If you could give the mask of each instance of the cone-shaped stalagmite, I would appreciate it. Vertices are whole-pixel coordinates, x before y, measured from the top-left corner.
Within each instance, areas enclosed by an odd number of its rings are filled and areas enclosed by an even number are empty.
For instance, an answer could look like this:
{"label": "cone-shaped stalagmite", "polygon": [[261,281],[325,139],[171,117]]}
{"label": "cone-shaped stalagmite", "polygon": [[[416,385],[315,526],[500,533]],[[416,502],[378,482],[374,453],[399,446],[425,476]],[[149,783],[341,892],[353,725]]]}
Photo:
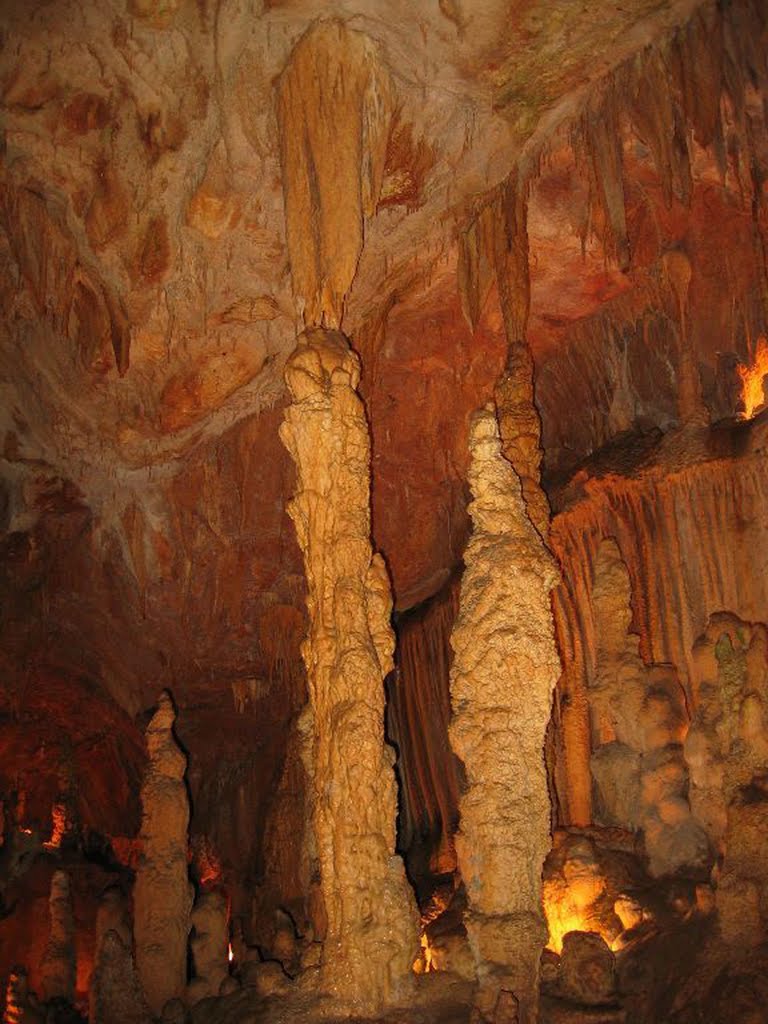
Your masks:
{"label": "cone-shaped stalagmite", "polygon": [[539,958],[546,936],[541,907],[541,870],[550,845],[550,808],[543,751],[554,686],[560,671],[550,606],[550,592],[557,579],[554,563],[525,510],[519,478],[502,454],[495,412],[487,410],[475,416],[470,435],[470,470],[472,534],[466,550],[459,614],[451,639],[454,655],[451,677],[451,697],[454,716],[450,731],[453,748],[466,767],[467,787],[460,804],[460,830],[456,841],[459,865],[468,895],[467,927],[480,981],[479,1010],[491,1016],[501,990],[512,992],[518,1001],[520,1024],[535,1021]]}
{"label": "cone-shaped stalagmite", "polygon": [[47,1000],[58,998],[73,1001],[75,992],[76,966],[74,924],[69,877],[64,871],[57,871],[52,875],[50,895],[50,933],[41,964],[41,976],[43,997]]}
{"label": "cone-shaped stalagmite", "polygon": [[370,440],[364,408],[356,391],[360,364],[342,334],[317,330],[304,334],[286,369],[292,399],[280,434],[296,465],[296,494],[289,507],[304,557],[308,587],[309,634],[302,645],[310,692],[305,759],[309,776],[311,817],[325,928],[321,981],[323,988],[347,1005],[370,1012],[403,992],[418,945],[415,910],[401,860],[394,853],[396,804],[393,755],[384,738],[384,678],[391,669],[394,640],[390,624],[391,596],[383,559],[372,552],[369,496]]}
{"label": "cone-shaped stalagmite", "polygon": [[134,888],[134,933],[137,971],[150,1009],[158,1016],[167,1000],[183,996],[187,978],[187,940],[190,927],[191,890],[187,870],[187,837],[189,806],[185,782],[186,758],[177,745],[173,733],[175,710],[169,694],[163,691],[146,733],[149,762],[141,793],[143,813],[141,834],[142,854]]}

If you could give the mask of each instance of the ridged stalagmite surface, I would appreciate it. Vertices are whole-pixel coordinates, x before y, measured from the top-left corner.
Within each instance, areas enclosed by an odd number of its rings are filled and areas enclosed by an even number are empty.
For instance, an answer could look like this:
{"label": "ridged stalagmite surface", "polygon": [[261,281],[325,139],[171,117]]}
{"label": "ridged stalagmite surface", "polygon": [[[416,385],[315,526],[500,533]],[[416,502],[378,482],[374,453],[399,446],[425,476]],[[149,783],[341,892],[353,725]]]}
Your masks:
{"label": "ridged stalagmite surface", "polygon": [[383,559],[372,552],[369,496],[370,440],[364,409],[358,394],[359,363],[342,334],[317,330],[303,336],[285,371],[293,400],[287,411],[280,435],[297,467],[296,493],[289,507],[304,557],[308,592],[309,631],[302,648],[310,693],[305,758],[308,774],[316,863],[326,922],[320,985],[343,1004],[371,1012],[403,992],[418,945],[415,910],[401,860],[394,854],[396,803],[393,754],[384,741],[384,678],[391,669],[394,640],[390,623],[391,597]]}
{"label": "ridged stalagmite surface", "polygon": [[536,1020],[539,957],[546,938],[541,908],[541,870],[550,845],[550,808],[543,751],[554,686],[560,671],[550,605],[550,592],[557,579],[555,566],[525,510],[519,479],[502,454],[495,414],[486,410],[475,417],[470,434],[471,465],[470,470],[472,535],[466,550],[459,614],[451,639],[455,655],[451,675],[452,723],[450,733],[454,749],[465,765],[468,786],[460,804],[460,830],[456,840],[459,865],[468,895],[467,928],[479,970],[481,1013],[492,1010],[500,990],[512,990],[519,1002],[521,1024]]}
{"label": "ridged stalagmite surface", "polygon": [[49,906],[50,910],[50,927],[49,938],[41,965],[41,972],[43,995],[45,999],[62,998],[71,1002],[74,998],[76,974],[75,931],[69,877],[64,871],[57,871],[52,875]]}
{"label": "ridged stalagmite surface", "polygon": [[142,852],[133,892],[136,965],[147,1002],[153,1013],[159,1014],[168,1000],[181,997],[186,987],[187,973],[187,942],[190,926],[191,890],[187,869],[187,836],[189,817],[189,803],[185,784],[186,758],[178,746],[173,734],[175,711],[170,695],[163,691],[146,733],[149,762],[141,793],[143,813],[141,833]]}

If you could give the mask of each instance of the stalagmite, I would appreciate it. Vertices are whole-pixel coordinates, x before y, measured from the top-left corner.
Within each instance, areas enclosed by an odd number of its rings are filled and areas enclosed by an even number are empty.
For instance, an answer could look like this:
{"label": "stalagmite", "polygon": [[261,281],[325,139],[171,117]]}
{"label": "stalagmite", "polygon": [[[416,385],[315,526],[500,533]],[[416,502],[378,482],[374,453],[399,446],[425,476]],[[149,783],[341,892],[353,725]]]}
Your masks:
{"label": "stalagmite", "polygon": [[357,393],[359,363],[342,334],[317,330],[304,334],[285,371],[292,398],[280,434],[297,468],[296,494],[288,507],[304,557],[308,588],[309,631],[302,648],[309,688],[304,758],[308,773],[315,857],[325,921],[321,987],[345,1005],[372,1012],[403,993],[418,946],[416,912],[400,859],[394,854],[396,805],[393,753],[384,740],[384,678],[392,667],[393,642],[389,581],[383,560],[370,549],[370,438],[363,405]]}
{"label": "stalagmite", "polygon": [[560,671],[550,607],[550,592],[557,579],[555,566],[525,511],[519,479],[503,456],[495,414],[487,410],[476,416],[470,432],[471,465],[468,477],[474,498],[469,508],[474,530],[466,550],[459,614],[451,639],[455,656],[451,674],[452,723],[450,733],[453,748],[465,765],[468,785],[460,803],[460,830],[456,840],[459,866],[468,895],[467,927],[480,981],[479,1012],[490,1015],[501,990],[511,991],[518,1000],[521,1024],[536,1020],[539,957],[546,938],[541,906],[541,870],[550,845],[550,808],[543,751],[553,689]]}
{"label": "stalagmite", "polygon": [[191,1006],[203,998],[218,995],[222,984],[228,976],[228,940],[229,932],[228,909],[226,897],[220,892],[213,891],[201,894],[196,901],[191,916],[194,933],[190,943],[193,956],[195,975],[188,988],[188,1001]]}
{"label": "stalagmite", "polygon": [[50,932],[41,965],[42,996],[47,1000],[58,998],[72,1002],[74,998],[76,974],[75,935],[69,876],[64,871],[57,871],[52,875],[50,895]]}
{"label": "stalagmite", "polygon": [[191,890],[187,870],[187,837],[189,806],[185,782],[186,758],[176,743],[173,733],[173,725],[176,715],[170,695],[163,691],[146,733],[149,762],[141,793],[143,813],[141,833],[142,851],[133,892],[136,965],[147,1002],[152,1011],[159,1015],[168,1000],[182,996],[186,987],[187,973],[187,940],[190,927]]}
{"label": "stalagmite", "polygon": [[146,1004],[134,965],[130,947],[116,930],[108,929],[100,939],[91,985],[90,1024],[150,1024],[153,1018]]}

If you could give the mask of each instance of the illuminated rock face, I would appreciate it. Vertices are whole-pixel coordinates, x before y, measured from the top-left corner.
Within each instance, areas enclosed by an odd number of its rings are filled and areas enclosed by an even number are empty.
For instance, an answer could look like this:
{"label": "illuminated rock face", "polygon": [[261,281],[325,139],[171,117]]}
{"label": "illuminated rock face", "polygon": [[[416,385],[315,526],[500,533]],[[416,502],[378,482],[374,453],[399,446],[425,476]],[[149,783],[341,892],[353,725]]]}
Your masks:
{"label": "illuminated rock face", "polygon": [[187,872],[187,838],[189,807],[185,782],[186,758],[177,745],[173,733],[175,711],[169,694],[163,691],[146,733],[149,762],[141,793],[143,813],[141,833],[142,851],[133,892],[136,965],[147,1002],[153,1013],[159,1015],[167,1001],[183,996],[187,978],[187,941],[190,928],[191,889]]}
{"label": "illuminated rock face", "polygon": [[324,939],[320,987],[345,1005],[372,1012],[403,992],[419,945],[414,904],[400,859],[394,853],[396,805],[393,753],[384,740],[384,679],[392,666],[393,640],[389,583],[383,560],[371,549],[369,500],[370,444],[365,412],[357,391],[359,364],[342,334],[317,330],[303,336],[285,371],[293,402],[287,409],[280,435],[296,465],[296,491],[289,508],[304,557],[308,594],[309,631],[302,648],[308,678],[309,702],[302,725],[307,740],[303,754],[308,776],[312,852],[321,900],[315,915],[315,929]]}
{"label": "illuminated rock face", "polygon": [[467,929],[477,964],[481,1012],[492,1012],[501,989],[513,992],[518,1001],[521,1024],[536,1020],[538,961],[547,935],[541,908],[541,867],[550,846],[550,808],[543,750],[554,685],[560,672],[550,607],[550,592],[557,579],[555,567],[524,507],[519,478],[502,454],[495,413],[485,410],[474,419],[470,435],[471,465],[469,478],[473,499],[469,509],[474,529],[465,554],[459,615],[450,640],[455,654],[450,680],[453,717],[450,733],[453,749],[464,763],[468,784],[460,803],[460,830],[456,838],[459,867],[468,893]]}
{"label": "illuminated rock face", "polygon": [[71,1002],[74,998],[76,974],[75,933],[69,878],[64,871],[56,871],[52,877],[49,906],[50,910],[50,932],[41,967],[41,974],[44,999],[62,998]]}

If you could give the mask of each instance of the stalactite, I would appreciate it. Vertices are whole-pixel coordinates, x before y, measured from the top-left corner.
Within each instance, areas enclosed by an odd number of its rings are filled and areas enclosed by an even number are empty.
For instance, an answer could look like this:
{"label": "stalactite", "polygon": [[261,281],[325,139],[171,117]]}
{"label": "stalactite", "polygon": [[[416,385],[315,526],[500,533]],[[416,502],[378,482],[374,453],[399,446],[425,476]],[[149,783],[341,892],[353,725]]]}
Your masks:
{"label": "stalactite", "polygon": [[469,507],[474,529],[466,550],[459,613],[451,638],[455,656],[451,672],[451,741],[466,770],[467,786],[460,803],[460,828],[455,845],[468,900],[466,924],[478,971],[480,1013],[491,1015],[501,989],[513,992],[519,1003],[521,1024],[528,1024],[536,1018],[539,958],[546,936],[541,907],[541,869],[549,847],[550,808],[543,752],[553,688],[559,672],[550,607],[550,591],[557,578],[554,564],[526,513],[519,480],[503,456],[495,413],[486,410],[473,420],[470,437],[471,461],[469,479],[473,499]]}
{"label": "stalactite", "polygon": [[40,968],[43,995],[46,1000],[57,998],[66,1000],[70,1002],[74,1001],[76,974],[75,931],[69,876],[62,870],[54,872],[51,881],[49,906],[50,910],[50,932]]}
{"label": "stalactite", "polygon": [[375,214],[382,183],[393,102],[392,85],[370,38],[335,21],[321,21],[310,29],[297,44],[278,82],[278,113],[287,238],[294,292],[303,309],[306,326],[340,326],[345,296],[352,282],[362,248],[364,219]]}
{"label": "stalactite", "polygon": [[307,770],[314,850],[325,919],[323,957],[320,972],[321,988],[347,1007],[373,1012],[405,993],[418,943],[415,907],[401,860],[394,853],[396,805],[393,754],[384,741],[384,679],[392,667],[393,642],[389,581],[382,558],[372,552],[370,538],[370,436],[363,406],[357,392],[360,364],[342,334],[314,330],[303,336],[285,372],[292,398],[280,434],[297,468],[297,487],[289,508],[306,564],[309,631],[302,647],[309,687],[303,759]]}
{"label": "stalactite", "polygon": [[553,601],[559,646],[568,669],[560,683],[563,754],[567,770],[566,791],[559,796],[571,822],[583,821],[587,811],[585,781],[589,776],[587,736],[592,734],[587,716],[586,681],[595,669],[596,634],[592,598],[597,552],[603,539],[614,537],[631,578],[633,628],[640,636],[640,651],[645,662],[676,666],[690,706],[694,708],[692,647],[712,613],[728,607],[748,621],[760,621],[768,604],[768,577],[755,567],[755,553],[768,549],[768,524],[763,513],[768,501],[768,476],[759,440],[751,451],[740,457],[666,468],[661,465],[634,478],[609,477],[589,482],[584,498],[554,518],[549,539],[561,565],[563,579]]}
{"label": "stalactite", "polygon": [[390,735],[398,750],[401,791],[399,838],[402,848],[408,849],[414,841],[427,840],[436,850],[433,865],[436,874],[455,869],[455,852],[452,838],[458,818],[458,781],[455,763],[448,740],[450,713],[449,675],[450,661],[450,635],[458,609],[459,581],[454,579],[424,607],[402,616],[398,623],[397,677],[392,684],[388,714]]}
{"label": "stalactite", "polygon": [[190,928],[191,888],[188,878],[187,853],[189,806],[185,782],[186,758],[175,741],[173,727],[176,715],[170,695],[163,691],[146,733],[149,762],[141,791],[143,813],[141,831],[142,851],[133,892],[136,965],[147,1002],[152,1012],[159,1015],[168,1000],[183,997],[187,978],[187,941]]}
{"label": "stalactite", "polygon": [[696,424],[701,425],[707,423],[707,413],[701,397],[701,387],[689,330],[689,311],[688,298],[692,274],[691,263],[686,253],[678,249],[665,253],[661,261],[662,272],[671,290],[677,307],[680,343],[677,370],[677,399],[679,420],[683,424]]}
{"label": "stalactite", "polygon": [[627,229],[622,171],[623,157],[617,98],[613,89],[609,87],[601,103],[590,105],[585,116],[584,130],[592,160],[592,173],[597,195],[602,207],[609,234],[611,249],[620,269],[624,271],[629,270],[630,256]]}

